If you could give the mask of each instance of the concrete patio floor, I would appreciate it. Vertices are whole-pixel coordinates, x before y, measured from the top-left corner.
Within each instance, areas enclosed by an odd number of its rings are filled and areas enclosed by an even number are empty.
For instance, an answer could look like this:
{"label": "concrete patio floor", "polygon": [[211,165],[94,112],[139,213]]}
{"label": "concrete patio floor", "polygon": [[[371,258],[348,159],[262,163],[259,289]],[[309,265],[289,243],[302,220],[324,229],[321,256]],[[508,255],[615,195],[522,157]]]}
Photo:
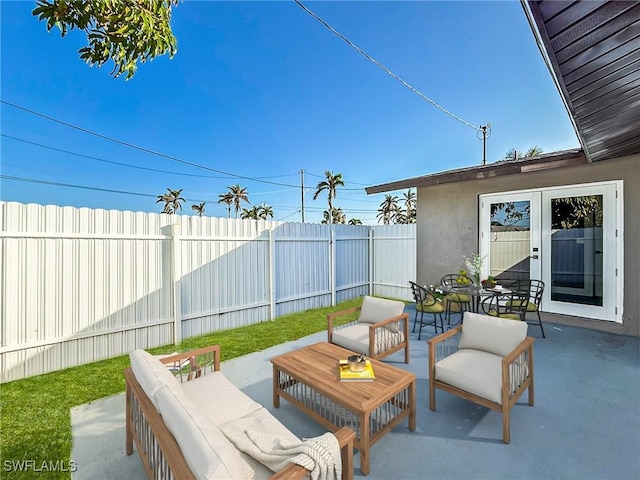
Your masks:
{"label": "concrete patio floor", "polygon": [[[355,477],[374,480],[427,478],[434,479],[581,479],[622,479],[637,480],[640,476],[640,339],[545,322],[546,339],[541,338],[539,327],[529,326],[529,335],[535,337],[535,407],[528,406],[525,393],[513,410],[511,416],[511,444],[503,445],[500,414],[440,391],[437,395],[436,412],[431,412],[428,407],[427,348],[426,339],[434,335],[433,327],[425,327],[420,342],[417,333],[411,335],[411,362],[407,365],[402,362],[402,352],[384,360],[417,374],[417,430],[410,432],[405,421],[371,448],[371,472],[366,478],[359,472],[359,454],[355,455]],[[74,479],[146,479],[137,452],[128,458],[124,452],[124,395],[120,394],[73,408],[71,412],[73,444],[72,457],[78,467]],[[279,409],[272,408],[271,357],[325,339],[326,333],[320,333],[222,363],[222,372],[249,396],[269,409],[283,424],[301,438],[322,434],[325,429],[284,400]],[[412,319],[414,310],[407,306]]]}

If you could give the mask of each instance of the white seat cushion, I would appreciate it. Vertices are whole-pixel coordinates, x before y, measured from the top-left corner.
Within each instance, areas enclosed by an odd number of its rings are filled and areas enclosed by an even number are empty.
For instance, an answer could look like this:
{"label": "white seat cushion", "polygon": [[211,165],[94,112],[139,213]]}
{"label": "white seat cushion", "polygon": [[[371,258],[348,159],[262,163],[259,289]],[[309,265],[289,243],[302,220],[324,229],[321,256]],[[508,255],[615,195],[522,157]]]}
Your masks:
{"label": "white seat cushion", "polygon": [[247,478],[240,455],[235,447],[203,411],[187,398],[177,396],[168,387],[164,386],[155,393],[163,420],[175,438],[192,472],[197,479],[240,479]]}
{"label": "white seat cushion", "polygon": [[220,372],[213,372],[185,383],[179,384],[187,397],[207,415],[216,425],[245,416],[263,407],[250,398],[234,385]]}
{"label": "white seat cushion", "polygon": [[458,345],[458,349],[470,349],[481,350],[504,357],[514,349],[526,338],[527,332],[527,326],[526,322],[516,321],[485,315],[473,313],[468,311],[464,313],[462,331]]}
{"label": "white seat cushion", "polygon": [[435,378],[443,382],[502,405],[502,356],[478,350],[468,349],[461,349],[436,363],[435,368]]}
{"label": "white seat cushion", "polygon": [[162,386],[166,385],[179,395],[181,391],[179,382],[166,366],[155,357],[142,349],[138,349],[130,353],[130,361],[132,370],[136,379],[148,397],[158,410],[158,406],[155,394]]}
{"label": "white seat cushion", "polygon": [[[333,331],[332,338],[332,343],[343,347],[354,352],[365,354],[369,354],[369,323],[358,323],[348,327],[340,328]],[[377,355],[405,341],[404,332],[400,330],[396,332],[386,328],[380,328],[376,333],[376,344],[373,355]]]}

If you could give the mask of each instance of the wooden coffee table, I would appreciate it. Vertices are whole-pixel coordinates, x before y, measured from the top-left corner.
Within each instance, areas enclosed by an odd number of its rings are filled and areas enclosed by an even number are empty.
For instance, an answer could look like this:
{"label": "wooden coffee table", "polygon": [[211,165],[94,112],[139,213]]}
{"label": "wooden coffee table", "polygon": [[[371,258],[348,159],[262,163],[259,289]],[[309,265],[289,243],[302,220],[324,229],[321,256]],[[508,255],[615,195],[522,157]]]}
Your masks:
{"label": "wooden coffee table", "polygon": [[360,452],[360,471],[366,476],[370,470],[369,448],[383,436],[407,417],[409,430],[414,431],[416,427],[416,408],[415,375],[399,368],[371,359],[376,379],[372,382],[340,382],[338,371],[338,361],[354,353],[331,343],[320,342],[273,358],[273,403],[275,408],[279,408],[281,396],[333,432],[344,426],[352,428],[356,435],[354,445]]}

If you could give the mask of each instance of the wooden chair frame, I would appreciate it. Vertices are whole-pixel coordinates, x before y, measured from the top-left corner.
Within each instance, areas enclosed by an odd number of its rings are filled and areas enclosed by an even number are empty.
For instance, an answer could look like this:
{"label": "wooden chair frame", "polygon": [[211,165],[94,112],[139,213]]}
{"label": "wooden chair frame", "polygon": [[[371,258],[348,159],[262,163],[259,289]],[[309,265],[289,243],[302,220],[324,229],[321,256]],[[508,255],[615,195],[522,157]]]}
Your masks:
{"label": "wooden chair frame", "polygon": [[[534,406],[534,380],[533,347],[535,339],[531,337],[527,337],[512,351],[502,359],[502,405],[435,379],[435,366],[438,361],[452,354],[458,349],[457,345],[463,324],[439,335],[427,341],[429,349],[429,406],[431,411],[435,411],[436,397],[436,389],[442,390],[495,411],[501,412],[503,429],[503,443],[510,444],[510,411],[524,391],[528,388],[528,402],[529,406]],[[517,373],[523,370],[516,368],[516,363],[526,362],[528,375],[522,376]]]}
{"label": "wooden chair frame", "polygon": [[[166,479],[195,480],[195,477],[190,469],[178,444],[159,413],[134,376],[132,369],[129,367],[124,370],[125,380],[126,403],[125,449],[127,455],[132,455],[134,443],[139,454],[146,474],[149,479]],[[220,348],[217,344],[192,351],[169,356],[160,359],[161,363],[168,364],[174,363],[183,364],[186,359],[190,363],[189,374],[182,381],[189,381],[206,373],[202,368],[197,366],[196,358],[200,355],[213,354],[212,371],[220,371]],[[355,432],[346,426],[334,433],[341,447],[342,461],[342,480],[353,480],[353,447]],[[306,478],[310,472],[303,467],[291,463],[269,477],[273,480],[296,480]]]}
{"label": "wooden chair frame", "polygon": [[[368,357],[379,360],[403,349],[405,350],[404,358],[404,362],[409,364],[409,316],[406,312],[399,315],[374,324],[369,324],[369,337],[368,344],[369,348]],[[358,315],[362,307],[353,307],[345,310],[327,315],[327,323],[328,343],[332,343],[333,332],[339,328],[344,328],[356,324]],[[376,337],[382,335],[389,331],[387,327],[394,323],[402,323],[398,326],[404,333],[404,341],[376,355],[375,353]],[[356,320],[338,326],[335,321],[337,318],[350,315]]]}

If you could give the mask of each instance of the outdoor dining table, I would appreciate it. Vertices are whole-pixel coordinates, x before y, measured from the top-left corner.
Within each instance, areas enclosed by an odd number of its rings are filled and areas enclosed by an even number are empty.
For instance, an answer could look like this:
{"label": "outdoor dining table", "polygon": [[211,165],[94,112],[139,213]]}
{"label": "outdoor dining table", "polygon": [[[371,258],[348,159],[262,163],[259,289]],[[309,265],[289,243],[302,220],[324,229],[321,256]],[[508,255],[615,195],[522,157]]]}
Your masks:
{"label": "outdoor dining table", "polygon": [[473,312],[478,313],[482,298],[498,295],[510,293],[510,290],[503,288],[484,288],[475,284],[461,285],[453,285],[447,284],[439,287],[445,295],[452,294],[457,294],[468,295],[472,298],[471,307]]}

